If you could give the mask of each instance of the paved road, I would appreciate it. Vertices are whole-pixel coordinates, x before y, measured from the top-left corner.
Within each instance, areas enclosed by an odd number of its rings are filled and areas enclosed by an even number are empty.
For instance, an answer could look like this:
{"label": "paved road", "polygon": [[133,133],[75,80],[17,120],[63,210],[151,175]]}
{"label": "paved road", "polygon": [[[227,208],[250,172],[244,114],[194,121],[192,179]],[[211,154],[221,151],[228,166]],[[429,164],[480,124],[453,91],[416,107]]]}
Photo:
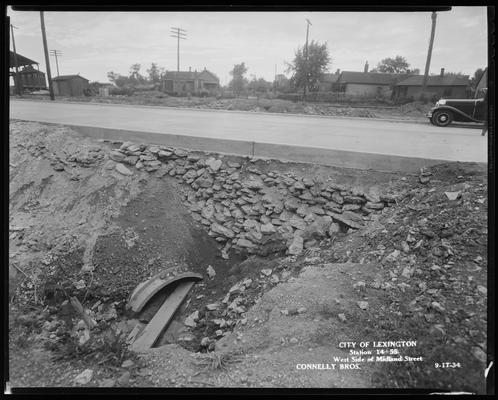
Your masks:
{"label": "paved road", "polygon": [[487,136],[481,137],[479,129],[454,126],[441,128],[430,125],[370,119],[352,119],[310,116],[185,109],[155,107],[18,100],[10,100],[10,118],[89,127],[94,127],[204,138],[229,139],[233,140],[314,148],[440,160],[487,162]]}

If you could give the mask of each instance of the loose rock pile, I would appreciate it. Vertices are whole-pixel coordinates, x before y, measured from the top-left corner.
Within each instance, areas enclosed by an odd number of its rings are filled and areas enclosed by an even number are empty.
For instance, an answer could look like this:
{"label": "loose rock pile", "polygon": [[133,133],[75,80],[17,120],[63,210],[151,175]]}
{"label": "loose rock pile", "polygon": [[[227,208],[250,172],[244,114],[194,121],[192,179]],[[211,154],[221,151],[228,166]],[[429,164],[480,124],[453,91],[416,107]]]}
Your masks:
{"label": "loose rock pile", "polygon": [[284,251],[292,255],[297,255],[323,238],[332,237],[338,233],[361,228],[371,215],[378,212],[396,200],[390,195],[377,197],[344,187],[329,180],[325,181],[316,178],[298,177],[290,173],[269,172],[263,173],[249,159],[242,164],[202,153],[161,146],[149,146],[127,142],[119,148],[110,152],[111,161],[106,164],[106,168],[114,168],[122,174],[128,175],[133,173],[125,164],[161,177],[167,174],[175,177],[186,184],[185,204],[189,209],[194,220],[205,226],[209,235],[222,245],[222,256],[227,259],[230,249],[245,253],[263,255]]}

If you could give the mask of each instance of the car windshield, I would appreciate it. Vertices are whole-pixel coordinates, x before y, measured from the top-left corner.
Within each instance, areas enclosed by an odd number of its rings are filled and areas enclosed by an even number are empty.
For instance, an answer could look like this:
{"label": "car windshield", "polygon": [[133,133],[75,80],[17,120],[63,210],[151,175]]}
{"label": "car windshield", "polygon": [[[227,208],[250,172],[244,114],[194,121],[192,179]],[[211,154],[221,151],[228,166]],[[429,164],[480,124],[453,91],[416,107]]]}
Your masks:
{"label": "car windshield", "polygon": [[487,99],[487,88],[482,88],[477,91],[475,95],[475,99]]}

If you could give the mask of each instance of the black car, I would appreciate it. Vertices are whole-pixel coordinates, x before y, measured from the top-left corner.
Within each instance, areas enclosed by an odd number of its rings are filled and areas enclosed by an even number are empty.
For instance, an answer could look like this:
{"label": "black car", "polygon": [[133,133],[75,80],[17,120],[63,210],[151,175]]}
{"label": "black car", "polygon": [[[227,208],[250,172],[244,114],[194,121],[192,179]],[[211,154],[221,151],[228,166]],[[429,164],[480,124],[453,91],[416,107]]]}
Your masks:
{"label": "black car", "polygon": [[426,115],[431,123],[437,126],[447,126],[452,122],[470,122],[483,123],[486,117],[487,105],[487,97],[485,94],[483,98],[471,99],[440,99],[436,104]]}

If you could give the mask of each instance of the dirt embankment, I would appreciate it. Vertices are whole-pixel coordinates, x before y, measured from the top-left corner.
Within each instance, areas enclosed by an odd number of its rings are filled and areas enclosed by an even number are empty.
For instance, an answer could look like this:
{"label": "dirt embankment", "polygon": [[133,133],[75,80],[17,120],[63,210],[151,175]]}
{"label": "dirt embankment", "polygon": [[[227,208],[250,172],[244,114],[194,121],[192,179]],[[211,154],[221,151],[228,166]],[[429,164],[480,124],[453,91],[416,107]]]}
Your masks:
{"label": "dirt embankment", "polygon": [[[10,155],[10,234],[9,239],[11,264],[21,269],[10,268],[13,275],[22,277],[21,268],[36,280],[46,278],[47,272],[56,274],[58,280],[65,274],[67,279],[75,274],[85,274],[86,279],[101,277],[101,284],[109,293],[123,289],[107,279],[113,277],[118,280],[124,271],[130,274],[129,266],[150,266],[134,277],[128,277],[130,284],[136,283],[136,279],[143,279],[154,263],[176,262],[208,260],[212,243],[185,216],[185,211],[175,205],[181,202],[175,180],[163,180],[160,185],[154,180],[142,175],[125,176],[105,165],[110,148],[100,143],[83,139],[70,130],[63,127],[47,127],[36,124],[19,122],[12,125]],[[158,245],[156,238],[164,238],[164,245]],[[92,274],[97,268],[100,274]],[[69,268],[65,273],[60,271]]]}
{"label": "dirt embankment", "polygon": [[[154,350],[146,358],[151,364],[151,380],[160,385],[192,385],[198,381],[214,385],[258,387],[367,387],[414,388],[485,393],[484,369],[486,365],[486,242],[486,183],[482,168],[471,165],[445,164],[424,172],[428,175],[404,178],[411,189],[391,208],[387,209],[365,228],[350,234],[322,241],[319,246],[306,250],[302,256],[282,258],[267,265],[253,281],[258,285],[268,285],[272,290],[253,295],[253,283],[247,288],[239,281],[238,291],[230,295],[228,303],[240,296],[239,302],[248,308],[244,321],[216,342],[217,362],[227,364],[217,375],[208,369],[198,370],[199,355],[182,353],[180,361],[176,357],[177,346],[171,345]],[[357,364],[350,349],[340,344],[357,343],[356,349],[363,360]],[[332,365],[335,360],[336,368],[297,369],[304,364]],[[222,305],[210,318],[226,318],[228,306]],[[173,365],[181,365],[181,373],[176,373]],[[396,346],[383,345],[390,341],[400,344]],[[362,341],[370,346],[357,349]],[[375,362],[365,361],[374,356]],[[405,361],[396,361],[401,356]]]}
{"label": "dirt embankment", "polygon": [[[420,176],[401,176],[286,163],[259,161],[162,149],[130,144],[108,144],[84,139],[66,128],[13,121],[10,134],[10,336],[10,382],[15,386],[89,386],[374,387],[416,387],[483,392],[486,343],[486,233],[487,190],[484,170],[472,165],[448,164],[432,168]],[[139,282],[161,270],[201,272],[206,278],[194,288],[161,343],[170,343],[138,357],[128,351],[124,339],[139,321],[125,312],[126,297]],[[340,342],[381,341],[418,341],[412,349],[397,348],[404,355],[424,361],[403,362],[356,362]],[[237,248],[221,252],[238,228],[259,249],[262,238],[275,234],[272,227],[291,226],[286,242],[265,257],[248,254]],[[254,214],[259,198],[266,194],[260,184],[243,186],[248,174],[301,204],[276,205]],[[87,338],[79,315],[66,306],[69,296],[77,297],[97,324]],[[338,364],[335,370],[299,370],[296,364],[328,364]],[[291,243],[305,232],[301,250],[293,255]],[[343,187],[315,190],[315,183],[328,181]],[[231,203],[245,197],[241,217]],[[205,187],[192,185],[198,179],[211,183]],[[231,183],[226,178],[235,172],[241,175]],[[383,203],[381,193],[394,195]],[[434,367],[447,361],[453,367]],[[234,194],[222,199],[219,193]],[[216,179],[222,181],[218,192]]]}

